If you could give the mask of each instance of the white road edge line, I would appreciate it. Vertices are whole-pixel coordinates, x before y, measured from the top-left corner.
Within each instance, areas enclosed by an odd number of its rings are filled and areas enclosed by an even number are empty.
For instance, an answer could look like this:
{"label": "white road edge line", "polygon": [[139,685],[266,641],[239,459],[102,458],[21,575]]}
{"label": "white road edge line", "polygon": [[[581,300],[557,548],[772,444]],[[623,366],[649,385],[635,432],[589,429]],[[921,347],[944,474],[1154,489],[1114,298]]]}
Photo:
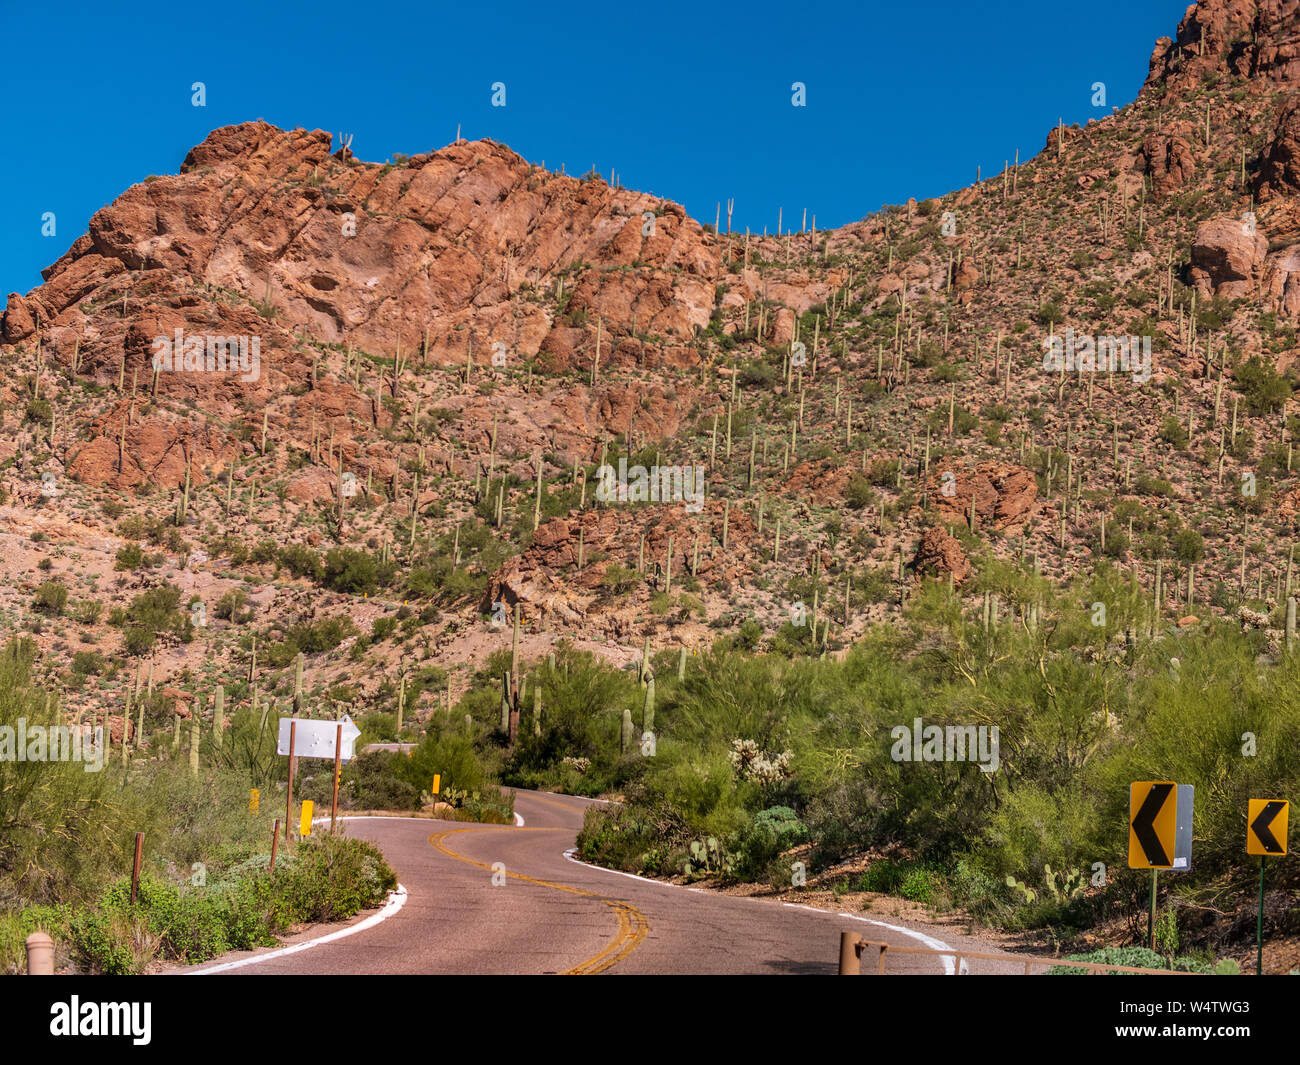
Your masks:
{"label": "white road edge line", "polygon": [[396,889],[390,893],[387,902],[380,911],[356,924],[318,938],[260,955],[225,963],[205,969],[196,970],[180,975],[206,975],[228,971],[294,954],[324,944],[339,940],[375,926],[394,915],[402,909],[408,897],[406,888],[399,883]]}
{"label": "white road edge line", "polygon": [[[806,905],[786,902],[781,905],[832,917],[841,917],[882,927],[915,938],[933,950],[952,950],[950,946],[938,939],[904,927],[849,914],[839,914]],[[563,855],[567,860],[594,870],[621,876],[666,888],[684,888],[688,891],[706,893],[704,889],[687,887],[587,863],[576,858],[576,848],[569,848]],[[954,975],[954,959],[946,956],[941,959],[946,975]],[[969,974],[968,962],[962,960],[962,974]],[[749,900],[760,902],[764,900]]]}

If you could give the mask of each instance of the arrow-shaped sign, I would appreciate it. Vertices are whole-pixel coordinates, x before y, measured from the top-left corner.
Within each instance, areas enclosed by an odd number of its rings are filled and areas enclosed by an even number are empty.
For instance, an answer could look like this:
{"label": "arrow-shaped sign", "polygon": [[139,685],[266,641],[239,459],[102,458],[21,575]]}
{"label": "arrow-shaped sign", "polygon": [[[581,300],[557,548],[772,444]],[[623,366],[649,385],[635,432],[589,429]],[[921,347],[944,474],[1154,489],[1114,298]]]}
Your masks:
{"label": "arrow-shaped sign", "polygon": [[1287,824],[1290,804],[1284,800],[1272,800],[1250,799],[1248,806],[1249,829],[1247,843],[1247,853],[1265,856],[1278,856],[1287,854]]}
{"label": "arrow-shaped sign", "polygon": [[289,755],[290,722],[297,724],[294,733],[294,756],[302,758],[318,758],[333,759],[335,755],[335,741],[338,734],[338,726],[342,724],[342,741],[341,760],[346,763],[352,759],[354,741],[362,733],[349,716],[345,714],[339,721],[280,718],[279,723],[277,755]]}
{"label": "arrow-shaped sign", "polygon": [[1136,782],[1131,785],[1130,806],[1130,829],[1129,867],[1134,868],[1171,868],[1177,824],[1177,804],[1168,800],[1175,794],[1176,784],[1172,782]]}

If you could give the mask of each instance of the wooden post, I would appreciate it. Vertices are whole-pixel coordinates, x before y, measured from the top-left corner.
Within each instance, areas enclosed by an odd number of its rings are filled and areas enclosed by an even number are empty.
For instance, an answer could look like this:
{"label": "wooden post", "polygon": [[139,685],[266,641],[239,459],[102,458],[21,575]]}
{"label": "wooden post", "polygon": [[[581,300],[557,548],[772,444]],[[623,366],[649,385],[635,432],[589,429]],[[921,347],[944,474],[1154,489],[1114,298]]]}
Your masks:
{"label": "wooden post", "polygon": [[130,901],[132,906],[136,904],[142,859],[143,833],[137,832],[135,836],[135,845],[133,865],[131,894]]}
{"label": "wooden post", "polygon": [[296,731],[296,722],[291,719],[287,793],[286,800],[285,833],[286,845],[290,838],[290,826],[292,822],[293,798],[293,784],[296,765],[295,751]]}
{"label": "wooden post", "polygon": [[841,934],[840,946],[839,975],[860,975],[860,966],[859,945],[861,941],[861,937],[859,933],[844,930]]}
{"label": "wooden post", "polygon": [[280,819],[276,819],[273,829],[272,846],[270,862],[269,873],[273,876],[278,847],[278,841],[280,825]]}

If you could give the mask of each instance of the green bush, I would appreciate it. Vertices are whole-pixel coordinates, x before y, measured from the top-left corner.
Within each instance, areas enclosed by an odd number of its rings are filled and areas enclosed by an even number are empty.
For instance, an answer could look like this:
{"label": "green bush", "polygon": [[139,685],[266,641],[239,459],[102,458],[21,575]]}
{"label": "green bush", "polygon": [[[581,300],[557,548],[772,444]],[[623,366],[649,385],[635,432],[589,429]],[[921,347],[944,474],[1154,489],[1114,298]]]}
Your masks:
{"label": "green bush", "polygon": [[131,904],[129,878],[118,880],[105,891],[95,906],[81,907],[68,923],[67,931],[73,959],[83,970],[113,975],[139,973],[159,957],[196,964],[228,951],[275,945],[275,936],[298,924],[346,920],[362,909],[378,907],[397,881],[377,848],[365,841],[329,835],[302,840],[295,852],[284,855],[272,877],[265,854],[233,868],[227,878],[208,885],[177,885],[148,874],[141,876],[136,904]]}
{"label": "green bush", "polygon": [[807,840],[809,831],[791,808],[783,806],[777,806],[760,811],[749,828],[741,833],[735,848],[737,853],[736,873],[743,877],[756,875],[781,853]]}
{"label": "green bush", "polygon": [[62,616],[68,599],[68,591],[65,585],[58,581],[46,581],[39,586],[33,601],[33,607],[39,612],[52,616]]}
{"label": "green bush", "polygon": [[[1145,947],[1131,946],[1127,947],[1109,947],[1086,953],[1066,955],[1065,960],[1142,968],[1161,969],[1202,974],[1230,974],[1235,966],[1230,960],[1213,965],[1190,957],[1169,958]],[[1047,975],[1090,975],[1090,970],[1067,966],[1053,966],[1047,970]],[[1115,973],[1111,975],[1139,975],[1127,973]]]}
{"label": "green bush", "polygon": [[1282,408],[1291,395],[1294,385],[1291,377],[1278,373],[1276,368],[1263,362],[1257,354],[1233,370],[1235,386],[1242,392],[1246,408],[1251,414],[1259,415],[1272,413]]}
{"label": "green bush", "polygon": [[141,568],[145,562],[144,552],[139,543],[135,542],[129,542],[116,552],[114,570],[135,570]]}

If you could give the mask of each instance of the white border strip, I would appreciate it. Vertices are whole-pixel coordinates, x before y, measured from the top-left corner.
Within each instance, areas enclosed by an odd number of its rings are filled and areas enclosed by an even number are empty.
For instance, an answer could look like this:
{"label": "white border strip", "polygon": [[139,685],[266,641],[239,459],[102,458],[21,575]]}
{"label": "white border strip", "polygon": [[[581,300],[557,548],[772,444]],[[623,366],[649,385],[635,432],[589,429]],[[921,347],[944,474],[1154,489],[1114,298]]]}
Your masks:
{"label": "white border strip", "polygon": [[[850,914],[836,913],[807,905],[787,902],[781,904],[787,907],[801,909],[824,916],[845,918],[881,927],[914,938],[933,950],[953,950],[947,944],[938,939],[904,927]],[[576,858],[576,848],[570,848],[562,855],[569,861],[597,871],[621,876],[666,888],[683,888],[689,891],[712,894],[703,889],[689,887],[590,864]],[[941,959],[946,976],[954,974],[954,959],[944,955]],[[962,974],[969,974],[967,961],[962,959]],[[746,899],[746,896],[725,896],[731,898]],[[764,900],[749,899],[749,901],[764,902]]]}
{"label": "white border strip", "polygon": [[221,964],[210,968],[190,971],[180,975],[205,975],[225,972],[301,952],[314,947],[339,940],[375,926],[399,912],[409,897],[406,888],[399,883],[396,889],[390,893],[385,906],[378,912],[356,924],[318,938],[260,955]]}

